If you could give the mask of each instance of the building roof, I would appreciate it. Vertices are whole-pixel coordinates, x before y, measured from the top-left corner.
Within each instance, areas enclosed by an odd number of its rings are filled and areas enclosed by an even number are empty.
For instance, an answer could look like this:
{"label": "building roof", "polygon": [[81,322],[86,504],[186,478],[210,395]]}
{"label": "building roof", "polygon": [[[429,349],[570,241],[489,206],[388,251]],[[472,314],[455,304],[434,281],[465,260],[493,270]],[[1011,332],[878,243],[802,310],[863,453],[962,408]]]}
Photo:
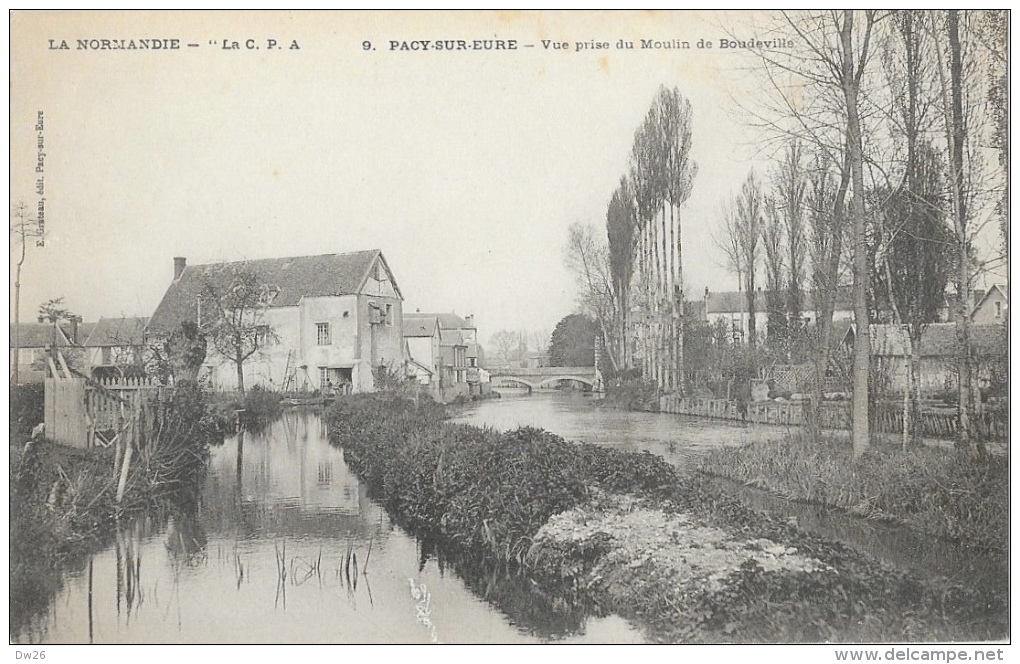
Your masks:
{"label": "building roof", "polygon": [[[45,348],[53,343],[54,331],[52,323],[19,323],[19,348]],[[61,333],[57,335],[57,347],[67,347],[75,345],[70,341],[72,334],[72,326],[68,323],[60,323],[59,328]],[[92,323],[83,323],[78,326],[79,341],[86,339],[96,324]],[[14,348],[15,325],[11,322],[9,330],[9,347]]]}
{"label": "building roof", "polygon": [[[921,335],[920,357],[947,357],[954,356],[956,352],[956,323],[934,323],[925,327]],[[871,325],[872,353],[877,356],[905,356],[910,354],[909,342],[905,339],[900,326],[885,324]],[[976,355],[989,355],[1006,352],[1006,343],[1005,328],[1001,325],[972,325],[970,326],[971,336],[971,344]]]}
{"label": "building roof", "polygon": [[149,322],[147,331],[159,334],[169,332],[183,321],[196,319],[198,298],[207,283],[227,280],[239,268],[249,269],[257,275],[260,281],[278,290],[269,306],[274,307],[296,306],[303,297],[339,296],[359,294],[377,258],[384,266],[393,282],[394,290],[398,297],[402,296],[380,250],[376,249],[349,253],[230,262],[186,266],[180,276],[172,282]]}
{"label": "building roof", "polygon": [[444,347],[462,346],[466,346],[463,336],[459,330],[449,330],[443,334],[440,345]]}
{"label": "building roof", "polygon": [[83,343],[85,347],[129,346],[138,346],[144,343],[143,333],[149,321],[149,317],[136,317],[108,318],[102,317],[94,326],[90,333]]}
{"label": "building roof", "polygon": [[[713,314],[747,312],[745,292],[741,291],[724,291],[722,292],[708,292],[705,301],[705,307],[706,313]],[[837,293],[835,311],[847,311],[852,309],[852,301],[850,289],[840,289]],[[804,291],[801,311],[808,312],[813,311],[815,307],[813,291]],[[767,311],[766,292],[758,291],[755,295],[755,310],[763,313]]]}
{"label": "building roof", "polygon": [[435,316],[418,314],[403,315],[403,335],[405,338],[414,337],[434,337],[439,327],[439,321]]}
{"label": "building roof", "polygon": [[438,320],[441,329],[446,330],[472,329],[476,329],[474,323],[468,321],[454,313],[419,313],[415,312],[414,316],[432,317]]}

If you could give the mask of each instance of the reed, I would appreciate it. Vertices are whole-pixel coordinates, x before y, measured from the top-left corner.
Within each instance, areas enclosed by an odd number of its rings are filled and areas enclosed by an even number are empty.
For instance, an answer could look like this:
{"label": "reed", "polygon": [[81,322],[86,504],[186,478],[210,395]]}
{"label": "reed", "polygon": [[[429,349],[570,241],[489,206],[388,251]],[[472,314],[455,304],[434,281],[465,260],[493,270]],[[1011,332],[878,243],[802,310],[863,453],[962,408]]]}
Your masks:
{"label": "reed", "polygon": [[855,461],[849,443],[842,439],[828,438],[816,445],[803,435],[795,434],[781,440],[758,441],[746,446],[712,450],[701,462],[700,470],[764,489],[792,500],[836,507],[862,517],[900,522],[937,537],[966,542],[989,550],[1006,551],[1008,546],[1009,518],[1009,466],[1007,458],[994,456],[974,458],[951,449],[922,446],[903,450],[899,446],[875,445],[859,460]]}

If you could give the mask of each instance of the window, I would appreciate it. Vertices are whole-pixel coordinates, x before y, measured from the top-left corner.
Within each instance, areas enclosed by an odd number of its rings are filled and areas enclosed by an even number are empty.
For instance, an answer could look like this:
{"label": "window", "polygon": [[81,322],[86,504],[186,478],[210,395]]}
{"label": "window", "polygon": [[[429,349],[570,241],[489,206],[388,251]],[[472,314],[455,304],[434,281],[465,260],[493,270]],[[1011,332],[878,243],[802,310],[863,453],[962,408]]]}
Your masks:
{"label": "window", "polygon": [[1002,302],[1000,301],[996,301],[995,304],[995,317],[997,318],[1001,318],[1002,316]]}
{"label": "window", "polygon": [[330,323],[316,323],[317,331],[317,345],[331,345]]}
{"label": "window", "polygon": [[101,350],[101,365],[112,365],[112,349],[109,347],[103,347]]}
{"label": "window", "polygon": [[393,322],[393,309],[392,304],[385,304],[385,321],[387,326],[392,327],[394,323]]}
{"label": "window", "polygon": [[329,383],[329,369],[326,367],[319,367],[320,383],[320,388],[326,388]]}
{"label": "window", "polygon": [[255,342],[257,346],[262,347],[269,345],[271,343],[272,337],[270,333],[270,329],[268,325],[257,325],[255,332]]}

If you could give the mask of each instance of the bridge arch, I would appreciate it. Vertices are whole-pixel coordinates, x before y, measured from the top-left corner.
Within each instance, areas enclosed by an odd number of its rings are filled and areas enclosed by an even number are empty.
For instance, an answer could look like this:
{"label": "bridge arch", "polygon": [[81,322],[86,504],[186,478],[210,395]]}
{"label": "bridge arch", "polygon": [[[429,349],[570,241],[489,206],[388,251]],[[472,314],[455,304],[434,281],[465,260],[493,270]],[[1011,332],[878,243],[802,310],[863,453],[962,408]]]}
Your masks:
{"label": "bridge arch", "polygon": [[581,383],[586,385],[590,388],[594,388],[595,384],[594,380],[586,377],[571,375],[562,375],[545,378],[538,383],[538,388],[551,385],[559,381],[569,380]]}

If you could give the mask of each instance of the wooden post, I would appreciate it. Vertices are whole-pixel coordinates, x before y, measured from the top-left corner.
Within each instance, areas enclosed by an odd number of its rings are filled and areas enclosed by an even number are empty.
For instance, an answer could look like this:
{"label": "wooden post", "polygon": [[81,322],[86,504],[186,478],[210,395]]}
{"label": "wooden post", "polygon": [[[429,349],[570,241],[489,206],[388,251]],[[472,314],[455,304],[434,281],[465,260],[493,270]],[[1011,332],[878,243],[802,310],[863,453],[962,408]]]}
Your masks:
{"label": "wooden post", "polygon": [[127,479],[130,467],[130,463],[133,452],[133,447],[129,439],[124,440],[125,451],[124,458],[122,463],[116,498],[118,505],[122,500],[126,487]]}

